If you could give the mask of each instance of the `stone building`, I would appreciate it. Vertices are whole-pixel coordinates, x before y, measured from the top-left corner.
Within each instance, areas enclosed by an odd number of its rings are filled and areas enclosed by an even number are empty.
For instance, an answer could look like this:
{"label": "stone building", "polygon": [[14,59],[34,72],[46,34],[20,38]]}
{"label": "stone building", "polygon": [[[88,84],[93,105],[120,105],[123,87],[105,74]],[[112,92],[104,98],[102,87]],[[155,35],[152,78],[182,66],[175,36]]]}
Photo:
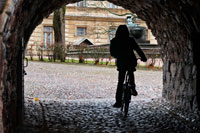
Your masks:
{"label": "stone building", "polygon": [[[88,1],[84,0],[73,4],[66,5],[65,22],[65,45],[79,45],[79,42],[86,39],[90,41],[94,45],[109,44],[110,40],[115,36],[115,32],[118,26],[122,24],[127,24],[126,16],[131,14],[131,12],[119,6],[117,6],[107,1]],[[27,54],[28,56],[31,47],[32,47],[32,51],[35,56],[37,52],[38,45],[46,47],[54,44],[53,20],[53,14],[50,14],[50,16],[44,19],[40,25],[38,25],[32,34],[28,43]],[[140,19],[136,23],[140,26],[145,28],[146,32],[145,37],[147,41],[151,44],[157,44],[157,42],[152,34],[150,29],[148,29],[144,21]]]}

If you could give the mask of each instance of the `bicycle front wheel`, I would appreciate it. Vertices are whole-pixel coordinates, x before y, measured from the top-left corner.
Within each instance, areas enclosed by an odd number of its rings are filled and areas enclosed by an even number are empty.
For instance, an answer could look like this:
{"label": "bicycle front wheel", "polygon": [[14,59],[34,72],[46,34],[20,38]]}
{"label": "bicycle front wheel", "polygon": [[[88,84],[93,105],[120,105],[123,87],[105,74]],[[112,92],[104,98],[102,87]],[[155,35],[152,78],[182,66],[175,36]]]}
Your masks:
{"label": "bicycle front wheel", "polygon": [[125,107],[125,96],[124,95],[125,93],[123,88],[122,98],[122,102],[121,111],[125,111],[123,110]]}
{"label": "bicycle front wheel", "polygon": [[126,88],[124,95],[124,112],[125,118],[128,114],[129,106],[131,99],[131,95],[130,88]]}
{"label": "bicycle front wheel", "polygon": [[129,103],[125,103],[124,112],[124,116],[127,117],[129,108]]}

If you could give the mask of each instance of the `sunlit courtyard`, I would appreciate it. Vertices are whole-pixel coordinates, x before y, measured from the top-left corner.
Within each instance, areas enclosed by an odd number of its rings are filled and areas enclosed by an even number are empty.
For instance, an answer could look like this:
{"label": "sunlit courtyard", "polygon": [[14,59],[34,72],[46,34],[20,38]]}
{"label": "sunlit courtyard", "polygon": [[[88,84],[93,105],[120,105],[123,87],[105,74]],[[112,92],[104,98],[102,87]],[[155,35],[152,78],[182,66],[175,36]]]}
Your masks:
{"label": "sunlit courtyard", "polygon": [[[105,67],[90,65],[71,65],[73,64],[68,65],[64,64],[42,63],[30,62],[30,63],[26,70],[27,74],[25,77],[25,98],[35,98],[44,99],[65,100],[90,99],[105,99],[109,98],[114,99],[117,84],[118,76],[118,72],[115,67]],[[140,70],[135,71],[135,78],[137,87],[136,88],[139,94],[137,97],[133,97],[133,100],[150,100],[153,98],[160,98],[162,91],[162,71]]]}

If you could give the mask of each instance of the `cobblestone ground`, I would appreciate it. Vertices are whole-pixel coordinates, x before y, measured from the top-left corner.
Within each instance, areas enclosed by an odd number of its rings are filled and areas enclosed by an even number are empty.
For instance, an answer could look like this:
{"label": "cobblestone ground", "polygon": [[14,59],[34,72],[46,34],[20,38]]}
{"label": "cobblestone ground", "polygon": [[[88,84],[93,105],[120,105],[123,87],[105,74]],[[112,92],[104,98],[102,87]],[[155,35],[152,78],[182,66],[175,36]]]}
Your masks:
{"label": "cobblestone ground", "polygon": [[[162,72],[158,71],[146,71],[136,70],[135,75],[137,88],[136,88],[139,94],[137,97],[133,97],[130,105],[128,118],[124,118],[120,109],[111,108],[114,101],[114,99],[117,82],[117,72],[115,68],[98,67],[94,66],[57,64],[43,63],[30,62],[29,66],[26,70],[28,75],[25,76],[25,127],[24,132],[33,132],[40,133],[47,132],[76,133],[87,133],[100,132],[111,133],[109,132],[118,133],[133,133],[137,132],[141,133],[146,132],[200,132],[199,112],[192,112],[194,113],[185,112],[178,107],[173,106],[165,100],[161,98],[162,84]],[[38,97],[39,101],[33,99]]]}

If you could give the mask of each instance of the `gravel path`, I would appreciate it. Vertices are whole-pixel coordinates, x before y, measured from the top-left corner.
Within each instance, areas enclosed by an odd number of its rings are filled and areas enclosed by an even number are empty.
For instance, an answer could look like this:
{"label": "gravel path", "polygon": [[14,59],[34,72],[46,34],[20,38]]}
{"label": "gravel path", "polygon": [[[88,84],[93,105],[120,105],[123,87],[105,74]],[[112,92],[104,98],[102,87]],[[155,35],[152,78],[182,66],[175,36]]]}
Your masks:
{"label": "gravel path", "polygon": [[[52,64],[48,63],[43,63],[29,62],[29,66],[26,70],[27,74],[25,77],[25,97],[34,98],[57,99],[75,100],[76,99],[87,99],[96,98],[100,99],[107,98],[114,98],[117,84],[117,76],[118,76],[116,68],[97,67],[93,66],[79,65]],[[161,97],[162,85],[162,72],[158,71],[143,71],[137,70],[135,74],[137,88],[139,95],[133,99],[135,100],[139,100],[143,99],[148,100],[155,98]]]}
{"label": "gravel path", "polygon": [[[56,64],[44,63],[30,62],[29,66],[26,70],[28,75],[25,76],[25,126],[22,132],[31,133],[129,133],[164,132],[178,132],[182,133],[189,132],[193,133],[200,132],[200,122],[199,112],[185,112],[179,107],[172,106],[170,103],[161,98],[162,88],[162,72],[158,71],[143,71],[139,70],[135,73],[137,89],[139,94],[137,97],[133,97],[130,105],[128,117],[124,118],[120,109],[114,109],[112,106],[115,100],[114,99],[117,82],[117,72],[115,68],[111,68],[82,65],[76,65]],[[39,98],[39,101],[33,100],[33,98]]]}

